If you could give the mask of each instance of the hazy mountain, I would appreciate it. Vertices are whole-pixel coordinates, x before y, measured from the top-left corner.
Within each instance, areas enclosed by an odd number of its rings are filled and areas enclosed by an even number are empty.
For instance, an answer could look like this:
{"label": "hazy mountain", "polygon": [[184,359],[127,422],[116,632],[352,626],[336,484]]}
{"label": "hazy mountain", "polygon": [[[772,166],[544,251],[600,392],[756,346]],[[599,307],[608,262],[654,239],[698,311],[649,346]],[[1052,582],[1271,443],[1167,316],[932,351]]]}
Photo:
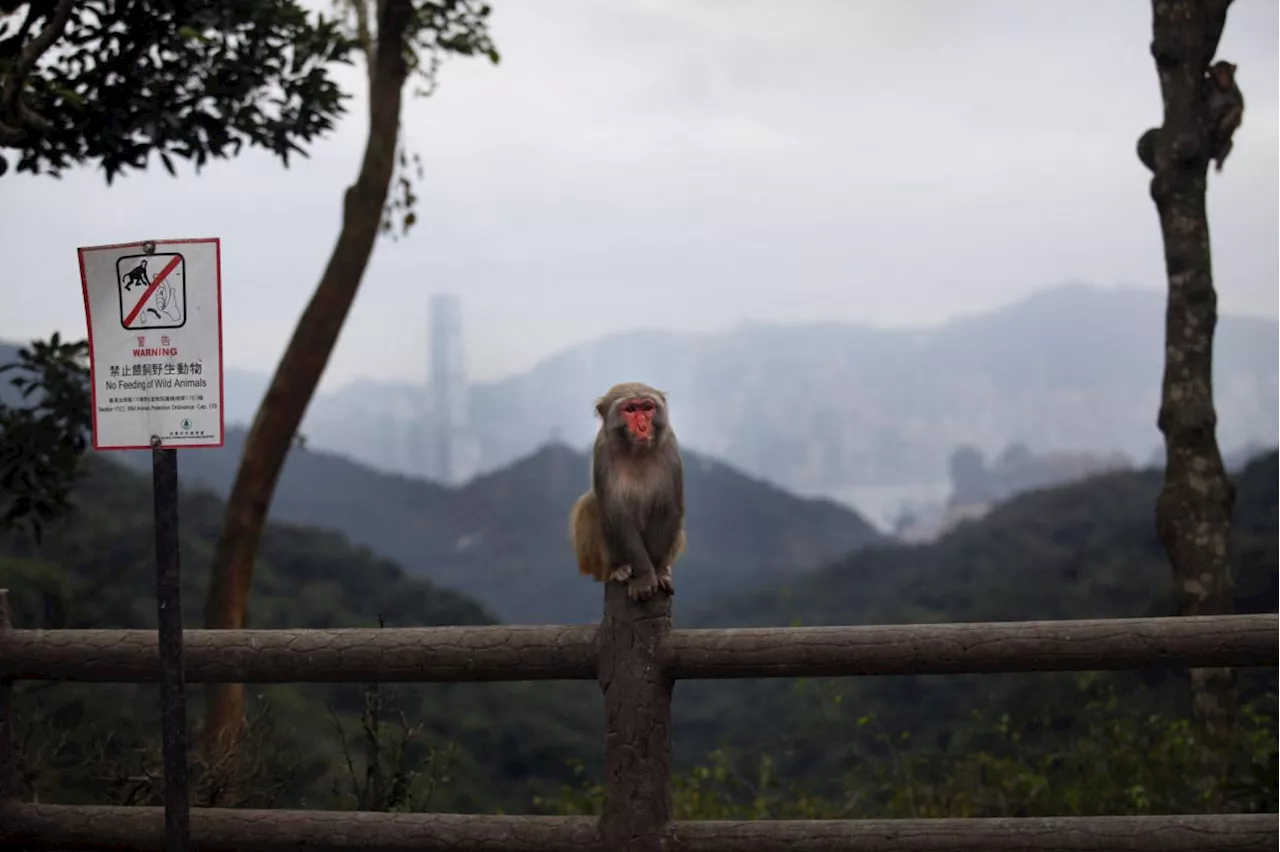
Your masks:
{"label": "hazy mountain", "polygon": [[[1145,460],[1162,441],[1155,424],[1162,372],[1164,297],[1160,291],[1068,285],[1041,291],[1006,307],[927,329],[894,330],[844,324],[748,325],[711,335],[637,330],[569,348],[515,377],[471,386],[472,418],[483,471],[497,469],[531,452],[550,438],[586,448],[595,428],[590,404],[606,387],[619,380],[641,379],[667,390],[681,443],[799,492],[836,495],[871,512],[871,500],[896,504],[905,494],[869,497],[874,488],[945,483],[948,456],[959,445],[970,445],[991,457],[1016,441],[1033,451],[1120,452]],[[423,474],[422,453],[429,431],[424,387],[362,380],[313,400],[302,430],[313,448],[335,450],[384,469]],[[1273,446],[1280,426],[1277,362],[1280,332],[1274,320],[1223,315],[1219,321],[1214,351],[1219,444],[1228,452],[1248,444]],[[227,421],[248,423],[267,383],[266,375],[227,370]]]}
{"label": "hazy mountain", "polygon": [[950,457],[951,505],[961,506],[1002,501],[1016,494],[1067,483],[1103,473],[1134,468],[1133,460],[1122,453],[1099,455],[1087,453],[1033,453],[1024,445],[1015,443],[1005,448],[1002,453],[988,462],[978,450],[968,446],[959,447]]}
{"label": "hazy mountain", "polygon": [[[567,514],[588,481],[589,457],[561,445],[550,445],[506,468],[454,489],[373,469],[338,455],[308,449],[291,452],[272,503],[271,518],[336,530],[374,552],[397,560],[410,572],[478,599],[509,623],[593,622],[601,616],[601,586],[578,574],[567,535]],[[866,519],[830,501],[800,498],[695,453],[687,453],[686,464],[688,551],[676,567],[677,613],[706,606],[730,592],[774,582],[837,557],[878,538]],[[183,451],[180,455],[180,475],[185,486],[205,485],[222,496],[228,492],[243,445],[244,431],[232,430],[225,448]],[[119,453],[135,468],[149,465],[150,453]]]}
{"label": "hazy mountain", "polygon": [[[756,326],[708,336],[637,333],[609,338],[559,354],[522,376],[473,389],[475,421],[485,459],[499,459],[556,428],[571,442],[586,441],[593,427],[583,402],[621,376],[636,376],[668,390],[683,443],[796,489],[942,479],[951,450],[964,443],[992,455],[1017,440],[1034,450],[1122,451],[1143,459],[1161,439],[1156,427],[1163,352],[1163,299],[1160,292],[1066,286],[1047,290],[998,311],[927,330],[893,331],[844,325]],[[1224,316],[1219,323],[1214,360],[1220,439],[1227,448],[1254,440],[1272,444],[1279,427],[1276,352],[1280,339],[1276,321]]]}
{"label": "hazy mountain", "polygon": [[[1037,451],[1121,451],[1145,460],[1161,440],[1155,424],[1162,368],[1164,299],[1161,291],[1068,285],[1041,291],[1006,307],[927,329],[893,330],[843,324],[747,325],[712,335],[637,330],[569,348],[515,377],[471,386],[473,420],[483,470],[501,467],[554,437],[585,448],[594,430],[590,402],[613,382],[635,378],[667,390],[682,443],[798,491],[835,491],[839,486],[935,482],[945,479],[948,456],[961,443],[993,455],[1015,441]],[[313,447],[334,449],[387,469],[415,471],[425,433],[424,390],[411,384],[362,381],[313,400],[303,430]],[[1229,450],[1251,442],[1271,446],[1280,427],[1277,362],[1280,333],[1274,320],[1223,315],[1218,326],[1215,353],[1215,384],[1221,445]],[[248,422],[267,378],[229,370],[227,410],[230,422]]]}

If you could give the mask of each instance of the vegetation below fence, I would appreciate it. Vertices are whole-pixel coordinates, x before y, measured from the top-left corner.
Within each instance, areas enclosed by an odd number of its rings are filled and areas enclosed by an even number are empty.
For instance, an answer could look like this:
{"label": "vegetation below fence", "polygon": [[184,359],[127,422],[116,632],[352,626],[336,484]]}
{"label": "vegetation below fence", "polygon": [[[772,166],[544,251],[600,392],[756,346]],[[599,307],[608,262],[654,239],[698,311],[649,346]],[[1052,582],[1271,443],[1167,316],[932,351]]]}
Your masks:
{"label": "vegetation below fence", "polygon": [[[1207,779],[1183,715],[1181,679],[1160,673],[1088,675],[1046,674],[679,683],[675,692],[676,818],[1157,813],[1276,810],[1275,672],[1249,673],[1244,682],[1250,713],[1245,733]],[[604,705],[595,683],[566,682],[382,686],[373,693],[357,685],[274,685],[255,690],[248,805],[344,809],[591,813],[598,805]],[[818,623],[834,619],[833,602],[843,595],[851,622],[1167,613],[1167,572],[1147,577],[1161,558],[1150,530],[1151,492],[1159,478],[1140,472],[1027,496],[931,548],[878,549],[821,572],[774,601],[793,622]],[[95,457],[73,495],[77,514],[50,528],[41,546],[15,536],[0,538],[0,585],[10,586],[17,627],[154,627],[149,482]],[[67,803],[157,803],[158,755],[155,686],[18,683],[15,697],[24,798]],[[260,556],[251,621],[260,628],[390,625],[485,624],[495,621],[477,602],[406,575],[398,566],[318,530],[272,525]],[[1237,480],[1238,601],[1242,610],[1257,610],[1276,578],[1276,455],[1252,463]],[[198,626],[212,536],[223,508],[212,495],[188,491],[181,506],[188,626]],[[193,752],[196,803],[216,798]],[[1050,583],[1051,568],[1074,561],[1076,575]],[[1064,597],[1070,591],[1069,609],[1046,612],[1039,600]],[[939,573],[939,565],[981,567],[961,577]]]}
{"label": "vegetation below fence", "polygon": [[[442,684],[388,690],[388,714],[404,712],[411,726],[422,726],[407,754],[414,762],[436,751],[449,753],[449,782],[432,801],[440,808],[459,811],[521,810],[535,792],[546,792],[573,779],[570,760],[589,757],[597,762],[603,727],[599,689],[584,683]],[[0,535],[0,587],[9,587],[16,628],[156,627],[150,481],[98,456],[88,457],[87,474],[73,490],[74,515],[49,527],[40,546],[17,534]],[[250,624],[266,628],[374,626],[381,616],[388,626],[478,625],[496,622],[476,601],[408,575],[396,564],[350,545],[342,536],[315,529],[272,524],[264,538],[255,575]],[[329,707],[355,735],[366,699],[359,685],[269,685],[255,691],[263,697],[253,714],[272,729],[272,746],[282,754],[271,774],[278,777],[292,747],[301,747],[292,781],[276,792],[277,801],[318,803],[331,795],[334,779],[344,783],[341,748]],[[36,714],[53,722],[84,719],[123,754],[152,747],[150,733],[158,731],[158,700],[155,686],[18,683],[14,691],[20,723]],[[187,489],[182,495],[180,515],[185,623],[188,628],[200,627],[213,544],[224,504],[208,492]],[[101,777],[76,779],[72,775],[55,784],[47,778],[41,794],[46,801],[99,801]],[[98,748],[88,743],[68,743],[67,761]],[[202,705],[192,687],[191,713],[197,714]]]}
{"label": "vegetation below fence", "polygon": [[[856,719],[861,735],[849,743],[829,743],[843,769],[835,779],[797,779],[778,774],[775,756],[765,753],[749,761],[724,750],[713,751],[705,762],[673,778],[673,819],[830,819],[1140,815],[1179,813],[1275,812],[1277,808],[1276,695],[1259,696],[1245,708],[1239,738],[1214,756],[1221,773],[1206,777],[1203,748],[1187,719],[1144,713],[1126,705],[1115,690],[1092,675],[1076,678],[1083,710],[1064,728],[1051,712],[1013,715],[990,708],[975,710],[969,723],[956,730],[946,747],[921,746],[907,733],[869,714]],[[557,814],[599,814],[604,787],[584,780],[539,803]]]}
{"label": "vegetation below fence", "polygon": [[[1206,762],[1220,770],[1206,775],[1205,748],[1186,719],[1136,710],[1100,675],[1074,677],[1079,712],[1009,713],[990,707],[974,711],[968,723],[955,730],[945,746],[922,745],[890,722],[866,714],[856,719],[859,735],[848,742],[828,742],[840,771],[836,776],[804,779],[779,775],[775,755],[717,750],[673,779],[674,819],[825,819],[1134,815],[1181,813],[1260,813],[1277,811],[1276,694],[1259,695],[1245,706],[1238,736]],[[599,815],[604,790],[581,758],[569,758],[562,767],[573,777],[554,790],[533,790],[526,801],[476,796],[473,759],[406,712],[400,699],[405,687],[370,686],[363,689],[363,710],[345,717],[326,710],[327,734],[317,743],[315,726],[293,731],[279,724],[270,705],[259,697],[245,734],[251,759],[236,780],[248,794],[244,806],[415,812],[434,810],[500,810],[509,803],[522,812]],[[16,737],[20,794],[24,800],[87,804],[160,805],[160,745],[154,726],[145,728],[147,687],[139,688],[138,715],[98,722],[89,716],[110,708],[90,699],[49,701],[50,690],[29,683],[19,693]],[[193,798],[198,805],[217,800],[199,750],[192,750]],[[834,692],[826,697],[836,712],[851,712]],[[79,689],[117,692],[123,687],[96,685]]]}

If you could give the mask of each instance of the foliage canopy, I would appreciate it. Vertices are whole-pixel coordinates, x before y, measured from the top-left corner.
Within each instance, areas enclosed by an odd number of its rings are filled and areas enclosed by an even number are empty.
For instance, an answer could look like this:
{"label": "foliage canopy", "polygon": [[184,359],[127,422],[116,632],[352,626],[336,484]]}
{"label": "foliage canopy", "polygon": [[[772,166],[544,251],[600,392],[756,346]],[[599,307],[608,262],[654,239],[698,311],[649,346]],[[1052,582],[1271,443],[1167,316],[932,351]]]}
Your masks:
{"label": "foliage canopy", "polygon": [[[12,0],[2,0],[0,23],[0,146],[17,151],[16,171],[57,176],[72,165],[99,163],[109,183],[127,168],[144,169],[153,151],[172,174],[174,156],[193,161],[198,169],[211,158],[229,158],[248,145],[269,149],[287,165],[291,153],[304,153],[301,146],[332,128],[344,109],[342,92],[329,75],[330,62],[347,62],[353,44],[333,19],[311,13],[295,0],[34,0],[20,13]],[[0,175],[8,168],[0,155]]]}
{"label": "foliage canopy", "polygon": [[7,379],[18,390],[22,404],[9,406],[0,400],[0,530],[26,527],[37,540],[41,537],[43,525],[68,508],[68,495],[76,477],[80,459],[88,443],[91,426],[91,406],[86,361],[88,350],[86,341],[63,342],[56,332],[48,343],[36,339],[29,348],[19,349],[17,362],[0,366],[0,380]]}

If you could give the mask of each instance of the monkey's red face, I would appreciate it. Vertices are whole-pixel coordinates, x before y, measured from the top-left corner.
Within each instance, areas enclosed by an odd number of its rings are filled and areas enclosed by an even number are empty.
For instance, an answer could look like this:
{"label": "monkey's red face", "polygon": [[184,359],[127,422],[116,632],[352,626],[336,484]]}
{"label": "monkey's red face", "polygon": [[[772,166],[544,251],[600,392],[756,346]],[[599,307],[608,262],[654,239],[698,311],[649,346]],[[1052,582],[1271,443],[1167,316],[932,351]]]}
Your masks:
{"label": "monkey's red face", "polygon": [[646,444],[655,438],[655,428],[654,419],[657,412],[657,407],[653,400],[646,398],[635,398],[626,400],[620,405],[619,409],[628,433],[632,440],[642,444]]}

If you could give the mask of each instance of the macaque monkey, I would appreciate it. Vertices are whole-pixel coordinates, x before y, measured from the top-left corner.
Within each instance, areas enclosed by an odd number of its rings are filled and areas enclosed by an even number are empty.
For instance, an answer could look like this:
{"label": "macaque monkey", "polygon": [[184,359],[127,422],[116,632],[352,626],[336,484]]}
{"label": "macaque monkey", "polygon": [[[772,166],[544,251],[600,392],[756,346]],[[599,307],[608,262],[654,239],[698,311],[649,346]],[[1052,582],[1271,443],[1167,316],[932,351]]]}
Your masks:
{"label": "macaque monkey", "polygon": [[1209,68],[1206,77],[1206,99],[1210,128],[1211,160],[1216,161],[1215,170],[1221,172],[1224,162],[1233,147],[1232,136],[1243,121],[1244,101],[1241,91],[1234,77],[1237,65],[1221,59]]}
{"label": "macaque monkey", "polygon": [[[1233,136],[1243,120],[1244,100],[1235,78],[1236,65],[1221,59],[1206,70],[1203,79],[1203,100],[1209,139],[1209,160],[1215,162],[1215,169],[1220,172],[1226,158],[1233,148]],[[1145,132],[1138,141],[1137,154],[1142,163],[1153,172],[1157,170],[1156,151],[1161,131],[1156,127]]]}
{"label": "macaque monkey", "polygon": [[627,582],[629,597],[635,601],[646,601],[659,589],[673,595],[672,566],[685,547],[683,467],[676,437],[669,423],[665,394],[641,383],[617,384],[596,402],[596,411],[602,422],[594,446],[591,488],[577,500],[570,514],[569,524],[580,572],[600,581]]}

